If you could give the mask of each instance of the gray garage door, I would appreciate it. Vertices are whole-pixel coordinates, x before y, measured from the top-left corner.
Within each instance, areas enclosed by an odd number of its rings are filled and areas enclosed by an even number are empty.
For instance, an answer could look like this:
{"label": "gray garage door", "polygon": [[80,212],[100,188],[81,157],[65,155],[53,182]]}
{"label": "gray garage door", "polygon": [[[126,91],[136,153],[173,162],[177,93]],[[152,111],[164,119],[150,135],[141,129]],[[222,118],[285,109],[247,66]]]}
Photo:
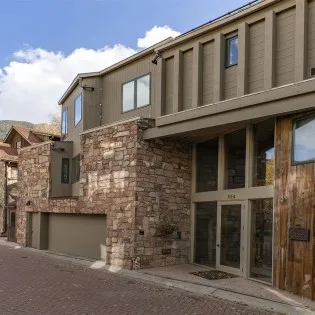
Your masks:
{"label": "gray garage door", "polygon": [[65,214],[49,214],[48,243],[48,249],[55,252],[64,253],[69,255],[85,257],[95,259],[100,259],[105,260],[106,256],[105,247],[106,232],[105,234],[106,224],[106,216],[100,215]]}

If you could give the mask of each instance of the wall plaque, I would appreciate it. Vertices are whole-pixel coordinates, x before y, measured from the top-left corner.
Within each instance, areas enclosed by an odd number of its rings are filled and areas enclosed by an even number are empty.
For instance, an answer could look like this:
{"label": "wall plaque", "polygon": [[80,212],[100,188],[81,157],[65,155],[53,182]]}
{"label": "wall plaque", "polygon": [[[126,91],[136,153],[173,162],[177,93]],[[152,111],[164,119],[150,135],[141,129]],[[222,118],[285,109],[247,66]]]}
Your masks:
{"label": "wall plaque", "polygon": [[306,228],[296,227],[290,227],[289,230],[289,240],[304,241],[309,241],[310,239],[310,230]]}

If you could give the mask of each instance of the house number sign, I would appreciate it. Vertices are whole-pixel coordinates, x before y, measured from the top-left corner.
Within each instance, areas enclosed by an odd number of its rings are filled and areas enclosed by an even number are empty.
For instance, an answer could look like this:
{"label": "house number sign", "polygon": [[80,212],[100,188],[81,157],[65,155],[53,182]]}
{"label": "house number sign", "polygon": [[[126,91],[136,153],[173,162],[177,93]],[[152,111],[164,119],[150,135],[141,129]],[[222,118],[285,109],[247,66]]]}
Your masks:
{"label": "house number sign", "polygon": [[297,227],[294,226],[289,228],[289,240],[304,241],[309,241],[310,237],[310,230],[305,228]]}

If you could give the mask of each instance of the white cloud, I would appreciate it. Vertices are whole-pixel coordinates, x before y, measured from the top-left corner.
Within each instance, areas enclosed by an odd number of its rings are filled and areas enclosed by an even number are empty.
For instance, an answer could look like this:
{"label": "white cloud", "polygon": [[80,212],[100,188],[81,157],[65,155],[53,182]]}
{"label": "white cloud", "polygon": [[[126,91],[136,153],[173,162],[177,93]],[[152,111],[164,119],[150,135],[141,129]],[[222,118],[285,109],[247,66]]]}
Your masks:
{"label": "white cloud", "polygon": [[172,29],[168,26],[164,25],[166,26],[155,26],[150,30],[146,32],[144,37],[138,39],[138,47],[144,49],[149,47],[169,37],[176,37],[180,35],[180,33]]}
{"label": "white cloud", "polygon": [[[79,48],[75,50],[70,54],[66,55],[61,52],[47,51],[43,49],[27,47],[14,53],[11,61],[7,66],[0,70],[0,119],[24,120],[37,123],[47,121],[50,112],[59,111],[57,103],[61,96],[78,73],[99,71],[137,52],[138,51],[120,44],[112,46],[105,46],[104,48],[96,50],[84,48]],[[178,33],[167,27],[154,27],[147,32],[144,38],[138,40],[138,48],[144,48],[168,37]]]}

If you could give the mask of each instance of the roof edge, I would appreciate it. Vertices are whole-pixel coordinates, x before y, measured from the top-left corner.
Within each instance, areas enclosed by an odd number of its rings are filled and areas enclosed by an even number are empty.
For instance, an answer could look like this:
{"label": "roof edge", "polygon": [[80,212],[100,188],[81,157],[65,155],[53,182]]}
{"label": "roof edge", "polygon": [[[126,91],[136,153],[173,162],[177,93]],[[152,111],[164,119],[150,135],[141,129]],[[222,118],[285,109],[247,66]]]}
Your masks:
{"label": "roof edge", "polygon": [[170,37],[167,38],[157,43],[156,44],[149,47],[134,54],[129,57],[122,60],[98,72],[95,72],[78,74],[67,89],[58,102],[59,105],[61,105],[79,83],[79,79],[81,78],[85,78],[101,76],[105,74],[115,70],[144,56],[153,52],[159,47],[168,43],[169,42],[174,40],[174,38]]}
{"label": "roof edge", "polygon": [[202,35],[210,31],[212,31],[223,26],[241,18],[247,16],[279,2],[282,0],[256,0],[239,8],[227,13],[224,15],[206,23],[187,32],[178,36],[171,42],[163,45],[159,47],[156,51],[162,52],[182,43],[182,42],[193,39]]}

